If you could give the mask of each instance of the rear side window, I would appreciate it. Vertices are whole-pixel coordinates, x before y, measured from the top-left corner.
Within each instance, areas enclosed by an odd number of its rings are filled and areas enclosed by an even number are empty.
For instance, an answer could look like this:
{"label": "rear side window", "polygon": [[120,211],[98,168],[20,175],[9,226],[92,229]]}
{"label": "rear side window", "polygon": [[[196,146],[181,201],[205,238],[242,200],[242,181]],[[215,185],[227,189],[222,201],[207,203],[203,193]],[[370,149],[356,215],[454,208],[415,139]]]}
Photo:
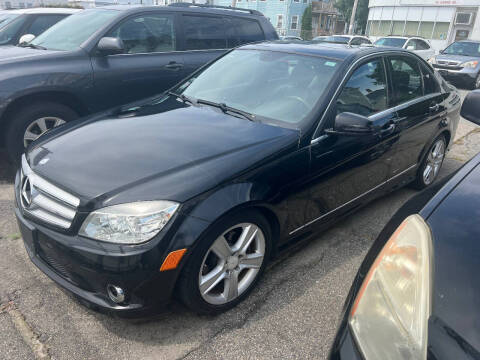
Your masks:
{"label": "rear side window", "polygon": [[55,24],[59,21],[66,17],[66,15],[38,15],[31,24],[28,29],[25,33],[28,34],[32,34],[36,36],[40,35],[42,33],[49,28]]}
{"label": "rear side window", "polygon": [[361,38],[354,38],[350,43],[350,45],[358,45],[362,44]]}
{"label": "rear side window", "polygon": [[430,49],[430,46],[425,41],[421,40],[416,40],[417,46],[417,50],[426,50]]}
{"label": "rear side window", "polygon": [[243,44],[264,40],[265,38],[264,34],[260,25],[257,21],[253,20],[249,20],[238,18],[231,18],[227,20],[229,25],[229,32],[228,47],[234,47],[239,46]]}
{"label": "rear side window", "polygon": [[226,21],[219,17],[194,16],[184,15],[183,18],[183,23],[185,43],[186,50],[227,49],[226,35],[227,33]]}
{"label": "rear side window", "polygon": [[391,69],[393,87],[394,91],[394,106],[416,98],[423,96],[422,77],[417,61],[411,58],[403,57],[390,57],[389,61]]}
{"label": "rear side window", "polygon": [[337,101],[337,114],[344,112],[349,112],[365,116],[368,116],[386,109],[387,107],[387,86],[384,67],[382,59],[376,59],[362,65],[354,71],[350,78],[344,87]]}

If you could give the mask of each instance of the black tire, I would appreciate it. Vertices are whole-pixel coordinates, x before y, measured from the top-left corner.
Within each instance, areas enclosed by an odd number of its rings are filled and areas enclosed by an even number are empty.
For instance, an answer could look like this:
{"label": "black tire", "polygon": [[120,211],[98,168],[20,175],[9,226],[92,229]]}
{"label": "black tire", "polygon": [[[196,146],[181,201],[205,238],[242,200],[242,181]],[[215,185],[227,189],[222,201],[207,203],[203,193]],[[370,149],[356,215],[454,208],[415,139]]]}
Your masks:
{"label": "black tire", "polygon": [[58,118],[66,122],[67,122],[77,119],[79,116],[74,110],[62,104],[51,102],[36,102],[17,111],[11,114],[9,120],[9,125],[7,129],[5,143],[8,155],[13,164],[18,164],[25,149],[24,144],[24,135],[28,127],[36,120],[45,117],[51,117]]}
{"label": "black tire", "polygon": [[[433,184],[437,178],[443,164],[443,161],[445,157],[447,145],[446,139],[444,135],[439,135],[433,142],[426,154],[422,162],[417,171],[416,178],[412,184],[412,187],[418,190],[421,190]],[[439,141],[443,141],[443,155],[439,167],[438,172],[435,174],[433,179],[429,182],[427,182],[424,176],[424,173],[428,164],[429,155],[433,150],[436,145]]]}
{"label": "black tire", "polygon": [[[260,212],[253,210],[246,210],[244,211],[231,214],[224,217],[215,223],[200,240],[198,244],[190,255],[187,263],[183,269],[179,280],[177,289],[180,300],[189,308],[196,313],[201,314],[213,315],[223,312],[232,308],[245,299],[257,284],[263,273],[268,262],[271,251],[272,244],[270,224]],[[200,270],[210,248],[220,235],[237,224],[250,223],[256,225],[263,233],[265,241],[265,251],[262,265],[252,283],[238,297],[231,301],[220,305],[215,305],[208,302],[203,298],[200,292],[199,278]]]}
{"label": "black tire", "polygon": [[477,75],[476,79],[473,82],[471,86],[471,90],[473,90],[480,89],[480,71]]}

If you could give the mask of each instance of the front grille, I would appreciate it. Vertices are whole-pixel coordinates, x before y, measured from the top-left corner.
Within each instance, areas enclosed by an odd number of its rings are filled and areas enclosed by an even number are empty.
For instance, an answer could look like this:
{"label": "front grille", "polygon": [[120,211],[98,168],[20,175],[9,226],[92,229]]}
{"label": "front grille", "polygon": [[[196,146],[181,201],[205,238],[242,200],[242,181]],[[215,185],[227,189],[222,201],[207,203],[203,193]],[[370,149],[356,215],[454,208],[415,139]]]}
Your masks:
{"label": "front grille", "polygon": [[438,60],[437,59],[437,63],[432,65],[436,68],[443,69],[457,70],[461,70],[463,68],[460,66],[460,62],[456,61]]}
{"label": "front grille", "polygon": [[22,208],[25,213],[44,222],[63,229],[69,229],[76,215],[80,200],[74,196],[47,181],[32,171],[24,155],[22,159],[21,178],[19,192],[19,196]]}

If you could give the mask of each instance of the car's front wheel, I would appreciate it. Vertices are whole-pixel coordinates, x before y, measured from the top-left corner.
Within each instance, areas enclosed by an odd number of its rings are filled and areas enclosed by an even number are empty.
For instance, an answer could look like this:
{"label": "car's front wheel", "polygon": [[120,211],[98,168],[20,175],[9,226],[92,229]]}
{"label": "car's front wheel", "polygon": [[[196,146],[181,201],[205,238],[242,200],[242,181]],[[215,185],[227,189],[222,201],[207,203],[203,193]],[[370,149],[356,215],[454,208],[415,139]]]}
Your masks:
{"label": "car's front wheel", "polygon": [[196,312],[206,314],[213,314],[228,310],[243,300],[255,286],[264,270],[269,257],[271,246],[271,231],[267,221],[258,211],[247,211],[225,217],[210,229],[191,255],[179,281],[179,292],[183,303]]}
{"label": "car's front wheel", "polygon": [[420,189],[418,190],[425,188],[433,183],[438,176],[445,157],[446,149],[447,146],[445,137],[442,135],[436,138],[431,146],[428,151],[417,172],[417,176],[413,184],[415,188]]}
{"label": "car's front wheel", "polygon": [[78,114],[73,110],[66,106],[61,104],[49,102],[37,102],[21,109],[11,114],[10,124],[6,136],[6,147],[9,156],[13,163],[18,163],[21,155],[28,145],[53,128],[78,118]]}

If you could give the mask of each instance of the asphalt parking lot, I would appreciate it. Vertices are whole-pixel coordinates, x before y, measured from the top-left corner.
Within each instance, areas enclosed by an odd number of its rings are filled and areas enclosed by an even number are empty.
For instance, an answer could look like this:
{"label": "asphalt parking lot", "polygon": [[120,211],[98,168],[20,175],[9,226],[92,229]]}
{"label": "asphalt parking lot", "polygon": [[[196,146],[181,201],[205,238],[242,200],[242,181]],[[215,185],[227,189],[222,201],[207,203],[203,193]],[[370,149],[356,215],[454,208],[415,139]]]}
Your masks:
{"label": "asphalt parking lot", "polygon": [[[120,319],[94,312],[81,305],[58,287],[31,264],[24,249],[14,218],[13,201],[12,171],[0,154],[0,359],[322,359],[326,357],[335,332],[339,315],[357,268],[377,235],[394,212],[416,192],[406,187],[380,199],[288,255],[277,260],[271,265],[257,288],[247,300],[231,311],[215,317],[196,316],[178,304],[173,304],[166,312],[151,319],[133,320]],[[480,150],[480,128],[462,119],[453,147],[442,168],[441,177],[453,172]]]}

